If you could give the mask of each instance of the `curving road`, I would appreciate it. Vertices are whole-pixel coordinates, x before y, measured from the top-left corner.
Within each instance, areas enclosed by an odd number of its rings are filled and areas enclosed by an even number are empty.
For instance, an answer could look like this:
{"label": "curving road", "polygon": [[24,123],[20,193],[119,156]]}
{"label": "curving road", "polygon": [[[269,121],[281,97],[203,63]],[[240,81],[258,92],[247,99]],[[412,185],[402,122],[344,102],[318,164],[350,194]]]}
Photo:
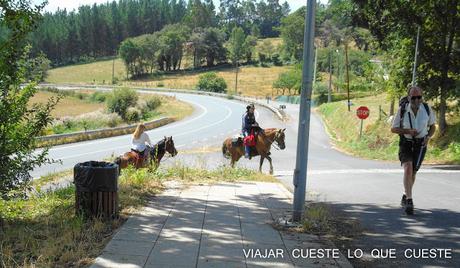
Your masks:
{"label": "curving road", "polygon": [[[226,99],[207,96],[187,94],[172,94],[168,93],[168,95],[173,95],[180,100],[187,102],[193,105],[195,109],[193,113],[181,121],[172,123],[162,127],[148,131],[151,140],[154,144],[165,136],[173,136],[176,147],[179,151],[185,151],[211,144],[215,145],[222,141],[225,137],[233,135],[239,131],[241,124],[241,115],[245,108],[244,104]],[[131,135],[123,135],[114,137],[82,142],[52,147],[49,152],[50,158],[63,162],[46,165],[36,169],[31,173],[34,178],[54,172],[70,169],[77,163],[92,160],[101,160],[110,156],[122,154],[130,149],[131,139]],[[145,92],[152,93],[150,90]]]}
{"label": "curving road", "polygon": [[[308,201],[323,201],[351,217],[358,219],[364,231],[363,235],[344,247],[353,249],[357,248],[362,249],[365,254],[361,260],[353,263],[360,267],[423,267],[429,265],[440,267],[460,267],[460,170],[456,167],[440,167],[424,165],[418,175],[414,190],[415,216],[407,217],[399,206],[402,190],[402,170],[398,162],[386,162],[360,159],[338,152],[332,147],[321,120],[312,113],[310,131],[307,194]],[[175,94],[178,99],[192,103],[196,108],[194,113],[183,121],[171,124],[148,132],[153,141],[161,139],[164,135],[173,136],[180,155],[165,162],[171,162],[176,159],[189,164],[196,164],[209,169],[229,162],[221,156],[220,148],[223,139],[238,132],[241,124],[241,115],[244,111],[244,104],[225,99],[199,95]],[[50,152],[51,158],[62,159],[63,165],[56,164],[45,166],[34,171],[34,176],[71,168],[75,163],[90,160],[100,160],[113,154],[117,155],[129,149],[130,135],[53,147]],[[258,121],[262,127],[279,127],[286,128],[286,151],[271,150],[276,177],[292,191],[292,172],[295,166],[295,159],[299,105],[287,105],[286,111],[291,117],[290,122],[279,122],[269,110],[258,108]],[[404,254],[405,250],[428,250],[434,248],[451,249],[451,258],[406,258]],[[372,249],[395,250],[397,254],[397,259],[377,259],[369,256]],[[251,160],[240,160],[237,165],[257,169],[259,158]],[[197,148],[212,149],[200,153]],[[264,171],[268,171],[268,165],[264,164]]]}

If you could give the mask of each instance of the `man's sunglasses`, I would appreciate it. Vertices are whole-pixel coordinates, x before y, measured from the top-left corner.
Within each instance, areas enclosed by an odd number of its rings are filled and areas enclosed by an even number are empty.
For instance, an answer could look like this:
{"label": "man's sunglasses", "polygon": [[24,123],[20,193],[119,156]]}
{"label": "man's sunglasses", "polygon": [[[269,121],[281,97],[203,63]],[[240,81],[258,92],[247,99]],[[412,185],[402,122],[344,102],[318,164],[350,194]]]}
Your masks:
{"label": "man's sunglasses", "polygon": [[422,96],[413,96],[412,95],[411,100],[422,99]]}

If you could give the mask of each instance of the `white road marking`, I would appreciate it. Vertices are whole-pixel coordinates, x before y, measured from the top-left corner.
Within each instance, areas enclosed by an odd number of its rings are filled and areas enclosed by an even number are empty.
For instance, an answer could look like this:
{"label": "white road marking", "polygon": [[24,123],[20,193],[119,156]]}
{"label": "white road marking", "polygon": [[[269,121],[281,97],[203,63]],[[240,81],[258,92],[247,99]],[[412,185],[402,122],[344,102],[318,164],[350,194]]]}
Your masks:
{"label": "white road marking", "polygon": [[[403,174],[403,169],[339,169],[335,170],[333,169],[331,170],[308,170],[308,174],[312,175],[333,174]],[[422,173],[429,174],[460,174],[460,170],[452,170],[430,169],[422,169],[418,171],[418,174]],[[280,176],[292,176],[294,171],[275,171],[274,174]]]}

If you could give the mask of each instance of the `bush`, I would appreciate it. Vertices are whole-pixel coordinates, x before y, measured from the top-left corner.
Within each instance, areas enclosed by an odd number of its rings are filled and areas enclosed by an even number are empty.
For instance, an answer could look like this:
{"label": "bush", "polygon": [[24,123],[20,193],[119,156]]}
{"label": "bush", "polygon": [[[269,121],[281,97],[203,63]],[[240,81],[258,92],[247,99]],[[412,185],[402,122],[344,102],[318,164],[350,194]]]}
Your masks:
{"label": "bush", "polygon": [[316,96],[314,99],[315,105],[319,105],[328,101],[328,85],[327,85],[323,83],[316,83],[315,86],[314,90],[316,94]]}
{"label": "bush", "polygon": [[156,97],[152,97],[146,100],[146,106],[149,111],[152,111],[158,108],[161,104],[161,99],[162,98],[154,96]]}
{"label": "bush", "polygon": [[125,120],[128,122],[136,122],[140,120],[142,112],[137,108],[131,107],[127,109],[126,113],[125,117],[126,116]]}
{"label": "bush", "polygon": [[280,58],[280,55],[278,53],[274,53],[276,54],[273,54],[271,59],[274,65],[277,66],[282,66],[282,62]]}
{"label": "bush", "polygon": [[205,91],[216,92],[221,93],[226,91],[227,85],[225,81],[222,77],[218,77],[216,73],[214,72],[211,72],[200,75],[198,84],[197,85],[197,89],[200,90]]}
{"label": "bush", "polygon": [[106,101],[107,97],[108,94],[104,92],[97,91],[93,93],[92,93],[90,97],[90,99],[91,101],[101,103]]}
{"label": "bush", "polygon": [[107,107],[110,113],[114,112],[121,116],[124,120],[128,121],[126,115],[128,108],[136,106],[138,100],[138,96],[135,90],[126,88],[119,89],[114,89],[112,93],[109,96],[107,100]]}

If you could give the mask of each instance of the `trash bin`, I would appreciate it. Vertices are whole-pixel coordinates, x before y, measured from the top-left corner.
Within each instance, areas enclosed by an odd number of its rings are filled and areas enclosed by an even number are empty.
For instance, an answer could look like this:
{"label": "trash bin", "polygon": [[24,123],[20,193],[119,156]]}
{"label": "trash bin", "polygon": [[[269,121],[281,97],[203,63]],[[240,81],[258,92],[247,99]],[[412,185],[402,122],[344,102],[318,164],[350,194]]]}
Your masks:
{"label": "trash bin", "polygon": [[82,215],[86,218],[96,217],[105,219],[118,217],[118,165],[114,163],[93,161],[87,161],[89,162],[79,163],[74,166],[74,183],[76,187],[76,200],[75,205],[77,215]]}

